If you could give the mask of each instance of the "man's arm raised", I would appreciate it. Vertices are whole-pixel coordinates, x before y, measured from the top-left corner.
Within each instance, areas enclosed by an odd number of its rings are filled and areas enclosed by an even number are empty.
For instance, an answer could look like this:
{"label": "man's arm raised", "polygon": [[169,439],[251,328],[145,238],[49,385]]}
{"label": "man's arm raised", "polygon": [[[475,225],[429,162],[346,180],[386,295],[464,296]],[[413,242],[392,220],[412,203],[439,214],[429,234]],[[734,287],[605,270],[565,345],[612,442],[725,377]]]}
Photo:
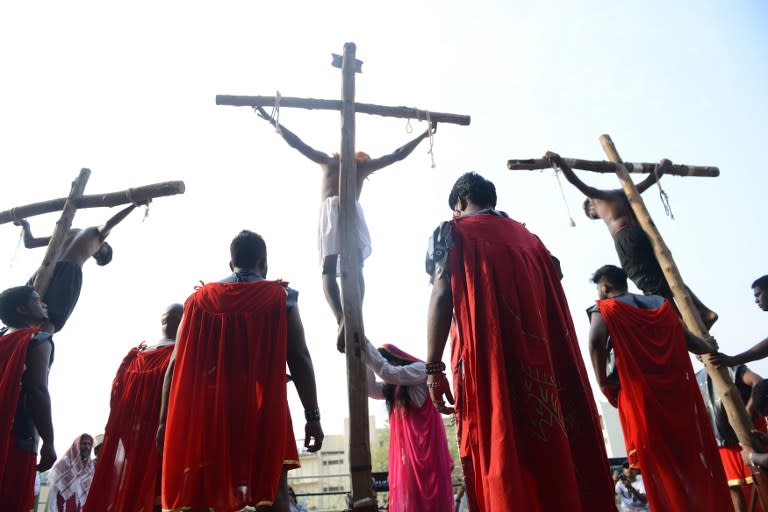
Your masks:
{"label": "man's arm raised", "polygon": [[327,165],[332,158],[326,153],[315,149],[305,143],[295,134],[281,124],[280,125],[261,107],[255,107],[260,117],[264,119],[277,128],[278,132],[283,138],[289,146],[297,150],[306,157],[317,164],[323,165]]}
{"label": "man's arm raised", "polygon": [[98,227],[100,238],[102,241],[109,235],[112,229],[124,219],[136,208],[137,204],[132,204],[119,212],[112,217],[102,226]]}
{"label": "man's arm raised", "polygon": [[636,187],[639,193],[642,193],[656,183],[667,170],[671,167],[672,163],[669,159],[662,159],[659,164],[656,170],[648,175],[645,179],[636,185]]}
{"label": "man's arm raised", "polygon": [[[387,155],[367,161],[365,164],[364,171],[366,176],[378,170],[404,159],[411,154],[420,143],[423,140],[430,135],[430,128],[409,142]],[[436,132],[437,123],[433,123],[432,128],[432,133]]]}
{"label": "man's arm raised", "polygon": [[585,195],[590,198],[601,199],[608,199],[611,191],[601,190],[586,184],[578,178],[574,172],[565,162],[559,154],[549,151],[543,156],[543,159],[547,160],[551,163],[556,165],[563,173],[567,180]]}
{"label": "man's arm raised", "polygon": [[54,446],[54,433],[52,419],[50,395],[48,389],[48,370],[52,347],[51,342],[44,342],[30,349],[28,353],[26,363],[27,367],[23,378],[22,386],[26,392],[32,420],[43,442],[40,453],[40,461],[37,467],[37,471],[46,471],[52,467],[57,458]]}
{"label": "man's arm raised", "polygon": [[287,363],[300,399],[305,410],[305,438],[304,447],[310,452],[315,452],[321,449],[324,436],[320,422],[315,377],[312,360],[306,344],[303,325],[297,306],[288,309],[288,334]]}
{"label": "man's arm raised", "polygon": [[24,236],[24,242],[25,248],[35,248],[47,246],[50,241],[50,237],[44,237],[36,238],[32,235],[29,223],[26,219],[20,219],[14,221],[14,225],[20,226],[23,228]]}

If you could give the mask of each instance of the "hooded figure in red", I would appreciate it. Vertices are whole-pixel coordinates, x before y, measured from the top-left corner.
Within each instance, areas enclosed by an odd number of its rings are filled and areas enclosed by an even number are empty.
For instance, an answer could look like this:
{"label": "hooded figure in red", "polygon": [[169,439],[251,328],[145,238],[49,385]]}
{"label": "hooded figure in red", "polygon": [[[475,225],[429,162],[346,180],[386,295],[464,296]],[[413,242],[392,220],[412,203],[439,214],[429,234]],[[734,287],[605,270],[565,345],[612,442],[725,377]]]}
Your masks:
{"label": "hooded figure in red", "polygon": [[[597,284],[600,300],[588,312],[591,318],[590,351],[598,384],[610,403],[618,407],[629,463],[642,471],[650,510],[717,512],[733,510],[725,475],[702,397],[699,391],[688,353],[711,353],[716,350],[710,343],[694,336],[684,328],[672,305],[662,297],[631,294],[627,292],[627,274],[620,268],[607,264],[595,273],[592,280]],[[616,372],[607,373],[609,349],[614,351]]]}
{"label": "hooded figure in red", "polygon": [[305,411],[305,448],[312,453],[320,449],[323,435],[320,423],[312,361],[307,349],[297,303],[297,293],[280,281],[267,281],[266,245],[260,235],[243,230],[230,245],[232,275],[222,281],[205,285],[190,296],[184,307],[184,316],[164,381],[160,420],[156,437],[159,446],[163,448],[162,499],[164,510],[235,512],[249,506],[288,510],[287,470],[298,466],[298,454],[287,402],[286,361]]}
{"label": "hooded figure in red", "polygon": [[444,401],[454,402],[441,360],[450,329],[452,342],[451,366],[454,379],[459,446],[471,511],[543,511],[604,512],[615,510],[614,497],[599,419],[556,266],[544,244],[522,225],[496,210],[495,185],[474,173],[466,173],[456,182],[448,200],[455,217],[454,222],[441,224],[433,237],[428,269],[434,280],[429,310],[427,371],[430,395],[437,409],[444,414],[453,412]]}
{"label": "hooded figure in red", "polygon": [[84,510],[88,512],[115,510],[130,512],[159,510],[161,465],[161,456],[155,447],[155,435],[158,425],[163,381],[173,348],[177,330],[183,311],[182,304],[171,304],[160,317],[164,338],[154,345],[148,346],[143,343],[129,352],[124,359],[113,381],[110,413],[91,488]]}

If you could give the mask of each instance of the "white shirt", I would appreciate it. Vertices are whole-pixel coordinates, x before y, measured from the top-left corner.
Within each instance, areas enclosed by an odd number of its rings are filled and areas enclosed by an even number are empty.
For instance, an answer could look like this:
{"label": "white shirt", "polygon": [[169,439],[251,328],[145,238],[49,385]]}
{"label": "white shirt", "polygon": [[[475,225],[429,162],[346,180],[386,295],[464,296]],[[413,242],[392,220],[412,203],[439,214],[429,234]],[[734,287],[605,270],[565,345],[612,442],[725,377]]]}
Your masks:
{"label": "white shirt", "polygon": [[[392,365],[366,340],[362,357],[363,361],[367,366],[368,396],[375,399],[384,399],[383,388],[385,383],[404,386],[408,386],[408,394],[411,402],[417,407],[421,407],[427,398],[426,375],[425,363],[417,362],[404,366]],[[374,376],[374,371],[383,381],[377,381]]]}

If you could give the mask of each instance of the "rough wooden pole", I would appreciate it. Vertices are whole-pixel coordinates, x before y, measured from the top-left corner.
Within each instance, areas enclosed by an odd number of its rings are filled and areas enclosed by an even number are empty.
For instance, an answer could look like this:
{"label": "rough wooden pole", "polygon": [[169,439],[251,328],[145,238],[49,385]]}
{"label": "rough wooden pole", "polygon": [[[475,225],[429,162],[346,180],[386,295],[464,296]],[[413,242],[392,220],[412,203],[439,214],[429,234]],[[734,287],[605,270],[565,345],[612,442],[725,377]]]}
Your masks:
{"label": "rough wooden pole", "polygon": [[73,199],[67,198],[61,198],[17,207],[0,212],[0,224],[10,222],[16,219],[21,219],[62,210],[69,199],[77,209],[101,207],[113,207],[118,205],[132,203],[141,204],[155,198],[185,193],[185,185],[183,181],[169,181],[133,188],[118,192],[102,194],[84,195]]}
{"label": "rough wooden pole", "polygon": [[[661,236],[621,159],[609,135],[600,135],[600,141],[608,158],[616,164],[616,172],[631,206],[640,225],[651,241],[658,262],[670,287],[687,328],[698,337],[706,339],[710,335],[694,304],[690,294],[672,257],[671,252]],[[762,447],[756,446],[750,435],[752,425],[740,395],[730,376],[727,368],[716,368],[709,363],[709,358],[706,354],[703,358],[706,370],[722,400],[729,422],[741,444],[760,452]],[[763,510],[768,510],[768,474],[753,469],[753,474]]]}
{"label": "rough wooden pole", "polygon": [[350,424],[348,444],[352,495],[352,511],[376,510],[376,496],[372,486],[366,369],[361,357],[361,349],[365,339],[362,312],[361,284],[362,272],[357,227],[356,196],[357,184],[355,150],[355,43],[345,43],[342,67],[342,82],[340,186],[340,211],[339,220],[342,237],[341,264],[341,285],[345,332],[345,346]]}
{"label": "rough wooden pole", "polygon": [[[717,177],[720,173],[719,168],[712,166],[692,166],[681,164],[674,164],[666,171],[664,175],[709,177]],[[594,161],[570,158],[564,158],[565,163],[571,168],[601,173],[616,173],[616,164],[609,161]],[[535,170],[552,168],[551,162],[544,159],[511,159],[506,163],[509,170]],[[628,173],[653,173],[657,164],[651,163],[623,163]]]}
{"label": "rough wooden pole", "polygon": [[62,213],[58,221],[48,244],[43,261],[34,278],[33,286],[41,297],[44,297],[54,272],[56,262],[62,245],[67,238],[73,219],[77,209],[73,202],[76,198],[81,197],[83,193],[90,176],[90,169],[83,168],[72,184],[69,196],[63,207]]}
{"label": "rough wooden pole", "polygon": [[[428,120],[435,122],[463,125],[469,125],[471,120],[469,116],[421,110],[402,106],[385,106],[372,104],[354,103],[354,112],[380,116],[413,119],[424,121]],[[341,110],[341,102],[337,100],[330,100],[309,98],[279,97],[279,103],[281,107],[327,110]],[[236,106],[269,107],[276,105],[276,98],[272,96],[246,96],[216,95],[216,105]]]}

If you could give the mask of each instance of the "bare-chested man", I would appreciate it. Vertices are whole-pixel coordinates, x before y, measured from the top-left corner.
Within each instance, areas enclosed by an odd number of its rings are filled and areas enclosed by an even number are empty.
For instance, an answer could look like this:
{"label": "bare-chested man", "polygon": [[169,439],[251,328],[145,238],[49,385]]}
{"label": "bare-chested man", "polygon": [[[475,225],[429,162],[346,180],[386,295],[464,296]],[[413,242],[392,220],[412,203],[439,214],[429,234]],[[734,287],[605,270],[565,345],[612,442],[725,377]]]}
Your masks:
{"label": "bare-chested man", "polygon": [[[603,219],[613,239],[620,263],[627,275],[644,294],[662,296],[674,304],[672,292],[656,259],[650,240],[639,224],[623,190],[619,189],[609,190],[598,189],[582,182],[558,154],[548,151],[543,158],[560,168],[568,181],[588,197],[583,203],[586,215],[591,219]],[[656,171],[635,186],[641,194],[653,185],[673,163],[667,159],[662,159]],[[705,325],[709,328],[715,323],[718,317],[716,313],[705,306],[692,291],[688,289]]]}
{"label": "bare-chested man", "polygon": [[[127,216],[137,205],[132,205],[117,213],[101,226],[94,226],[83,229],[71,229],[62,246],[53,275],[43,300],[48,306],[49,324],[43,325],[43,330],[60,331],[71,314],[79,298],[82,282],[82,266],[92,256],[100,266],[108,264],[112,258],[112,248],[105,240],[113,228]],[[33,237],[27,220],[23,219],[13,222],[23,227],[24,233],[24,243],[26,248],[34,248],[47,246],[51,237]],[[33,277],[28,284],[32,284]]]}
{"label": "bare-chested man", "polygon": [[[256,107],[259,115],[277,128],[279,133],[288,144],[312,161],[320,165],[323,173],[321,188],[321,205],[319,225],[319,245],[324,293],[339,327],[337,341],[337,350],[344,352],[343,321],[343,312],[339,287],[336,278],[338,271],[338,256],[341,250],[340,230],[338,225],[340,157],[338,153],[330,154],[316,150],[305,143],[295,134],[276,121],[260,107]],[[364,181],[374,172],[404,159],[411,154],[421,141],[430,135],[429,129],[388,155],[373,159],[363,152],[356,152],[357,169],[356,200],[359,201]],[[357,201],[357,225],[361,261],[371,254],[371,242],[361,206]],[[434,134],[437,124],[433,123],[431,129]],[[362,276],[359,283],[364,287]]]}

